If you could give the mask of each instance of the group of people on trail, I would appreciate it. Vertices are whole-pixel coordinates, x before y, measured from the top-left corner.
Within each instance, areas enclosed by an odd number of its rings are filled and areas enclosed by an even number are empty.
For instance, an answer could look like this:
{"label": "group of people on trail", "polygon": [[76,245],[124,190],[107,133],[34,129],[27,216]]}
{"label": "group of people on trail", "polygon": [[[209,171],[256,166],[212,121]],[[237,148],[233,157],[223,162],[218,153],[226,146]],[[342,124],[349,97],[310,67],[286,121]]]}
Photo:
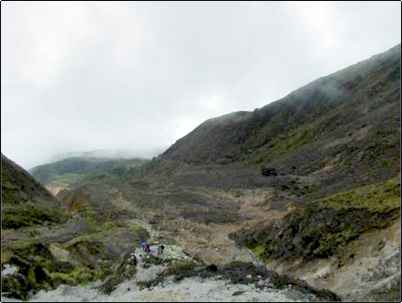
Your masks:
{"label": "group of people on trail", "polygon": [[[143,240],[141,240],[141,246],[143,251],[149,255],[153,254],[152,253],[149,243]],[[157,254],[158,256],[162,255],[163,252],[165,247],[163,246],[165,245],[159,245],[157,250]]]}

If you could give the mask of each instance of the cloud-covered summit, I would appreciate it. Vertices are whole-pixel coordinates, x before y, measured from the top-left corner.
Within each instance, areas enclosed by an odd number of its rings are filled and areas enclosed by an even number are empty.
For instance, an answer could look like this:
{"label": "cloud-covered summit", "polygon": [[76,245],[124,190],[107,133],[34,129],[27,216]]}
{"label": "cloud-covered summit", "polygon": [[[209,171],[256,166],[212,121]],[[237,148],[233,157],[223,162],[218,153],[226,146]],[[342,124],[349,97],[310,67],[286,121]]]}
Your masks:
{"label": "cloud-covered summit", "polygon": [[55,154],[79,150],[113,149],[148,150],[168,146],[205,120],[215,116],[238,110],[251,110],[276,100],[293,90],[313,80],[387,49],[400,42],[400,2],[336,3],[242,3],[192,3],[172,2],[168,3],[102,2],[96,3],[70,2],[46,3],[2,2],[1,84],[2,98],[2,152],[26,168],[45,162]]}

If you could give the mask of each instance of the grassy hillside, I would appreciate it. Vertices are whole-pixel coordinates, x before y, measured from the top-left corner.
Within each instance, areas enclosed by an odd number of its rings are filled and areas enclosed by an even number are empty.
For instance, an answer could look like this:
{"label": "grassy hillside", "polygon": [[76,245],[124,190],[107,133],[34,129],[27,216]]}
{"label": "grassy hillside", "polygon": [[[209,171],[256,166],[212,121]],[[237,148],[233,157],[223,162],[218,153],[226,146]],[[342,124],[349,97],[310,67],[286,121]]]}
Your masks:
{"label": "grassy hillside", "polygon": [[[114,265],[123,253],[133,250],[140,240],[149,237],[148,232],[135,221],[128,220],[127,215],[117,217],[115,214],[125,213],[123,209],[116,206],[109,206],[109,216],[104,216],[99,209],[94,209],[86,202],[85,197],[80,199],[80,207],[73,207],[69,204],[64,203],[54,197],[26,171],[2,154],[1,187],[2,212],[1,221],[2,228],[1,239],[1,267],[2,271],[7,267],[16,269],[16,274],[1,276],[2,291],[15,298],[27,300],[29,293],[34,293],[40,289],[52,289],[62,284],[77,285],[104,278],[110,273]],[[131,213],[130,219],[135,218],[135,213]],[[72,205],[77,206],[76,200]],[[103,220],[97,220],[99,216]]]}
{"label": "grassy hillside", "polygon": [[400,178],[393,178],[388,181],[357,188],[351,191],[343,192],[312,202],[302,209],[298,209],[290,213],[283,219],[259,230],[252,229],[232,235],[241,245],[246,245],[260,257],[265,260],[283,258],[326,258],[340,251],[349,242],[357,238],[363,233],[373,229],[384,228],[392,225],[399,216],[400,206]]}
{"label": "grassy hillside", "polygon": [[323,184],[319,187],[322,196],[342,190],[351,185],[361,185],[387,179],[395,175],[399,170],[400,132],[400,44],[384,53],[313,82],[293,92],[284,98],[252,112],[238,112],[208,120],[173,145],[162,155],[162,159],[181,161],[193,165],[242,163],[244,166],[257,169],[262,166],[274,167],[280,172],[285,174],[317,176]]}
{"label": "grassy hillside", "polygon": [[35,179],[45,185],[51,184],[56,185],[67,186],[78,182],[87,177],[94,176],[101,174],[109,174],[122,175],[129,171],[130,169],[141,165],[147,162],[149,160],[141,159],[120,159],[98,158],[76,157],[64,159],[56,162],[38,166],[31,169],[30,172]]}
{"label": "grassy hillside", "polygon": [[58,201],[23,169],[7,158],[2,153],[2,167],[1,174],[2,196],[2,228],[17,228],[26,226],[30,226],[47,222],[60,223],[66,220],[66,215],[62,203]]}
{"label": "grassy hillside", "polygon": [[[260,160],[255,158],[259,155],[267,154],[271,159],[276,158],[272,151],[281,151],[281,155],[297,150],[302,146],[313,141],[333,139],[345,135],[359,129],[364,122],[370,122],[369,118],[373,118],[375,112],[388,111],[392,108],[396,110],[399,101],[400,59],[400,44],[385,53],[374,57],[325,77],[319,79],[293,92],[284,98],[252,112],[237,112],[208,120],[173,145],[161,156],[165,159],[180,160],[192,163],[227,163],[244,159],[269,162],[270,158]],[[392,113],[393,119],[389,123],[393,126],[398,124],[398,111]],[[289,141],[283,143],[284,138]],[[348,130],[346,134],[341,131]],[[280,143],[279,147],[275,146]]]}

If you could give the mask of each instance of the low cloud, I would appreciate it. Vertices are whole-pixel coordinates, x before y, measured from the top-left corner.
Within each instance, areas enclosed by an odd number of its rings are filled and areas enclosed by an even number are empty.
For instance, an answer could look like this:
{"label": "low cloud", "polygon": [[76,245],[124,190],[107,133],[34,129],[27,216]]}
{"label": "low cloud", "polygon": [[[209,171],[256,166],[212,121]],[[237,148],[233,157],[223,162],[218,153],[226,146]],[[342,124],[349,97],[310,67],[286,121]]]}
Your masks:
{"label": "low cloud", "polygon": [[215,116],[238,110],[252,110],[276,100],[308,82],[385,50],[400,42],[400,2],[342,3],[242,3],[179,3],[101,2],[97,3],[77,2],[46,3],[2,2],[2,84],[2,152],[27,168],[48,161],[54,154],[72,151],[104,149],[157,150],[173,143],[205,120]]}

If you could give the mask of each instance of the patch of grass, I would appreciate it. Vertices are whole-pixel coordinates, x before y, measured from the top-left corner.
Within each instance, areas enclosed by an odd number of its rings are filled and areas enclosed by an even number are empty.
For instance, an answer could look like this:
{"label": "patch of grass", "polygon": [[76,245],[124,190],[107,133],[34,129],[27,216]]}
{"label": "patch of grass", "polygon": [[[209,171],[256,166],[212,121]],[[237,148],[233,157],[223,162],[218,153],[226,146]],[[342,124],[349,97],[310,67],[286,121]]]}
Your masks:
{"label": "patch of grass", "polygon": [[339,193],[306,205],[303,209],[298,209],[291,212],[282,220],[261,229],[244,230],[230,236],[239,244],[244,244],[249,248],[259,257],[264,260],[283,258],[297,258],[302,257],[306,259],[317,258],[325,258],[338,253],[342,253],[343,247],[367,231],[378,228],[385,228],[390,225],[399,217],[400,201],[400,183],[399,178],[394,178],[384,182],[361,187],[350,191]]}
{"label": "patch of grass", "polygon": [[62,284],[73,285],[78,285],[76,284],[85,285],[94,280],[100,275],[96,273],[96,271],[88,269],[87,267],[80,267],[82,266],[74,268],[71,272],[66,273],[60,272],[55,272],[50,274],[51,277],[54,283],[58,285]]}
{"label": "patch of grass", "polygon": [[374,212],[384,212],[396,209],[400,207],[400,182],[399,178],[394,178],[384,182],[362,187],[349,191],[336,194],[318,201],[322,207],[329,207],[337,209],[354,208],[364,208]]}
{"label": "patch of grass", "polygon": [[13,254],[10,250],[6,249],[3,249],[2,247],[1,252],[1,264],[3,264],[9,262],[9,261]]}
{"label": "patch of grass", "polygon": [[167,276],[174,275],[179,275],[189,271],[192,271],[197,265],[194,261],[186,260],[182,260],[175,262],[169,267],[165,273]]}
{"label": "patch of grass", "polygon": [[52,182],[51,180],[50,184],[55,185],[63,186],[67,186],[72,184],[77,183],[84,178],[85,178],[86,174],[70,173],[66,173],[61,175],[56,175],[51,178]]}
{"label": "patch of grass", "polygon": [[15,229],[17,228],[36,225],[41,225],[46,221],[50,223],[62,223],[67,219],[67,215],[63,211],[61,208],[53,207],[49,207],[41,206],[39,203],[27,202],[22,204],[16,205],[5,205],[3,209],[2,227],[6,229],[11,228]]}
{"label": "patch of grass", "polygon": [[281,156],[288,153],[295,151],[304,145],[312,142],[314,138],[314,134],[313,130],[308,127],[299,127],[299,128],[289,131],[286,135],[282,135],[277,137],[265,147],[263,151],[259,151],[254,157],[254,163],[259,164]]}
{"label": "patch of grass", "polygon": [[251,248],[251,249],[256,256],[259,257],[262,255],[263,255],[264,251],[265,251],[265,247],[262,245],[256,245],[255,247]]}

